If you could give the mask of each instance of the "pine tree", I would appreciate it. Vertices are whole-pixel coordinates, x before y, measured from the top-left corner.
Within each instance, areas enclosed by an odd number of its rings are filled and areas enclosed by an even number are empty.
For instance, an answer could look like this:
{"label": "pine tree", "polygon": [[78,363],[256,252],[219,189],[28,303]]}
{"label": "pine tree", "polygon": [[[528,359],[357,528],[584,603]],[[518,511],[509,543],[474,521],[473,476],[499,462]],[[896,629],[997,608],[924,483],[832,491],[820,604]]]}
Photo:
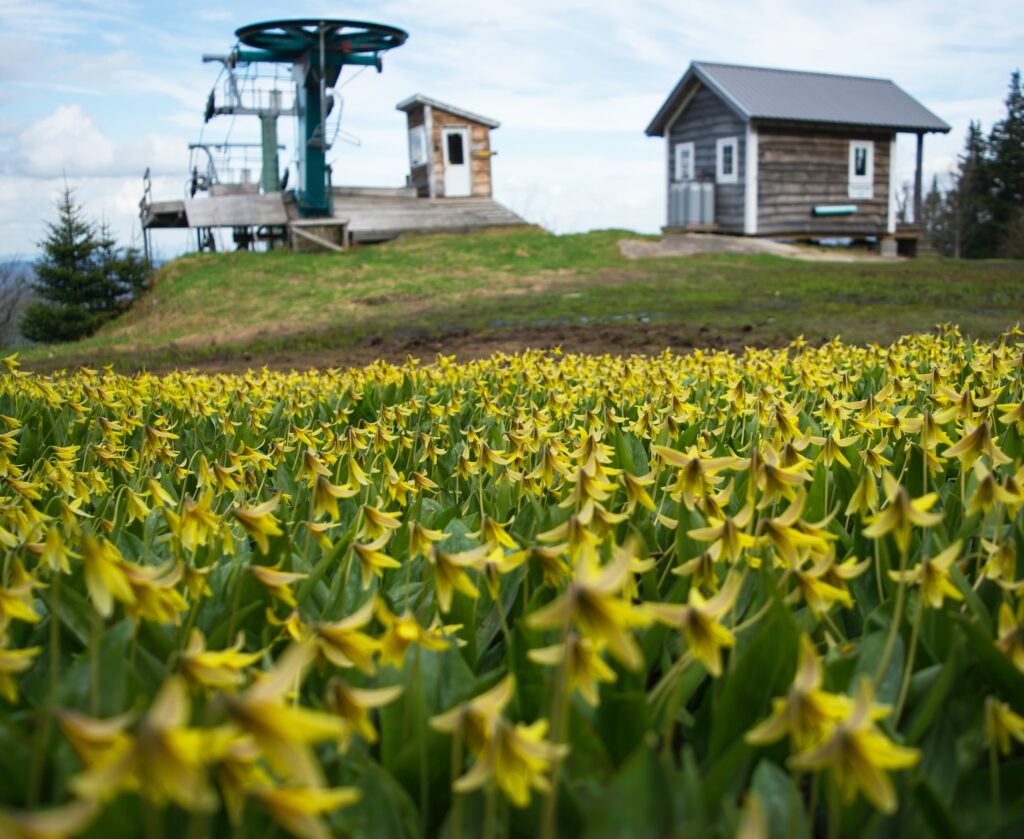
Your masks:
{"label": "pine tree", "polygon": [[1024,169],[1024,90],[1022,86],[1021,74],[1019,70],[1012,73],[1006,101],[1006,117],[994,124],[988,143],[990,159],[993,223],[996,229],[997,247],[1001,256],[1024,256]]}
{"label": "pine tree", "polygon": [[954,252],[955,233],[954,228],[953,207],[951,199],[953,192],[943,193],[939,188],[937,176],[933,176],[931,188],[922,201],[922,230],[928,242],[937,253],[946,256],[952,256]]}
{"label": "pine tree", "polygon": [[954,222],[954,257],[982,258],[991,256],[994,252],[997,238],[992,222],[991,179],[987,142],[982,131],[980,122],[970,121],[964,152],[960,157],[955,188],[951,197]]}
{"label": "pine tree", "polygon": [[56,204],[57,220],[48,225],[47,235],[40,244],[43,255],[36,264],[34,289],[41,301],[28,305],[19,325],[23,335],[33,341],[46,342],[73,341],[90,334],[121,311],[129,300],[145,288],[151,270],[137,249],[120,249],[106,224],[97,229],[85,217],[70,188],[66,185]]}

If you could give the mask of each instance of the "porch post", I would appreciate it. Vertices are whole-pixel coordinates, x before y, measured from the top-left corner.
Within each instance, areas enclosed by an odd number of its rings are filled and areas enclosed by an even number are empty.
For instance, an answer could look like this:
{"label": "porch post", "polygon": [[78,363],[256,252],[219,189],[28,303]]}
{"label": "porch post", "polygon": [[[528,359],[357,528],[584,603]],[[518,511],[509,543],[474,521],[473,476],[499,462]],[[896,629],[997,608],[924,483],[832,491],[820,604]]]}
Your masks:
{"label": "porch post", "polygon": [[923,131],[917,134],[916,160],[914,184],[913,207],[913,221],[915,225],[920,225],[922,221],[922,176],[923,154]]}

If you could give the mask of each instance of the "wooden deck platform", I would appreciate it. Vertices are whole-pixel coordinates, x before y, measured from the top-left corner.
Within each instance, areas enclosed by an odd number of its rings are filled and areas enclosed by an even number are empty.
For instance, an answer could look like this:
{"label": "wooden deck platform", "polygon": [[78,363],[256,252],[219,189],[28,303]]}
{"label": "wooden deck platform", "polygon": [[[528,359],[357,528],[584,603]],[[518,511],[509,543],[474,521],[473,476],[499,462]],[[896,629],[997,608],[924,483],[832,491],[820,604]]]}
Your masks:
{"label": "wooden deck platform", "polygon": [[374,194],[367,190],[338,189],[334,194],[334,215],[349,219],[349,233],[355,242],[375,242],[393,239],[404,233],[463,232],[487,227],[525,225],[526,221],[510,210],[491,198],[476,197],[427,199],[396,191]]}
{"label": "wooden deck platform", "polygon": [[[347,236],[351,241],[368,243],[390,240],[406,233],[463,232],[490,227],[525,225],[527,221],[491,198],[477,197],[428,199],[416,197],[414,189],[404,188],[338,187],[333,192],[333,224],[347,222]],[[287,227],[299,222],[294,201],[279,193],[266,195],[224,194],[182,201],[166,201],[140,205],[142,228]],[[322,224],[332,224],[331,219],[323,219]]]}

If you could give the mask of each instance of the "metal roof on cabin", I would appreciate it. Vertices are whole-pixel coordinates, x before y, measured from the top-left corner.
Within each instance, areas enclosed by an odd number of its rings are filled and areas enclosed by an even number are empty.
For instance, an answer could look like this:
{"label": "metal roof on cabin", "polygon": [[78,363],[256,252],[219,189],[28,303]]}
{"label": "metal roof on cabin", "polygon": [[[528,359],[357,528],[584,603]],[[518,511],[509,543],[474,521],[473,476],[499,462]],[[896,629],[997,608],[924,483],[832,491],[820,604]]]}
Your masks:
{"label": "metal roof on cabin", "polygon": [[719,95],[746,119],[789,121],[882,127],[915,132],[949,132],[950,126],[891,81],[884,79],[703,62],[693,62],[645,131],[648,135],[661,136],[683,98],[690,79],[697,78]]}
{"label": "metal roof on cabin", "polygon": [[420,94],[416,94],[395,105],[397,110],[408,112],[419,105],[427,105],[453,115],[485,126],[492,129],[497,129],[502,124],[498,121]]}

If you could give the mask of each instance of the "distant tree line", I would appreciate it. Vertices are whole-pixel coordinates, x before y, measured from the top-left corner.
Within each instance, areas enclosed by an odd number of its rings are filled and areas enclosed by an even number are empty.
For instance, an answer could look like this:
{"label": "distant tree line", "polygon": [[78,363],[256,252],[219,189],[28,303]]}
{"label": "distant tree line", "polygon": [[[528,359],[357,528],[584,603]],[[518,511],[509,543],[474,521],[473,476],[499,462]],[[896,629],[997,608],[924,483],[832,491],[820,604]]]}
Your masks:
{"label": "distant tree line", "polygon": [[984,135],[980,122],[972,121],[969,126],[963,153],[959,157],[952,184],[946,191],[941,191],[937,178],[933,178],[931,188],[922,201],[922,221],[924,235],[939,253],[959,258],[984,258],[991,257],[1024,258],[1024,96],[1020,70],[1012,73],[1006,101],[1006,117],[994,124],[988,136]]}
{"label": "distant tree line", "polygon": [[57,220],[48,224],[47,234],[40,244],[42,255],[34,265],[34,280],[32,284],[35,300],[24,307],[19,324],[22,334],[29,340],[48,343],[77,340],[91,334],[127,308],[149,284],[152,273],[152,266],[138,248],[119,246],[106,223],[97,225],[85,218],[82,208],[75,201],[73,190],[66,185],[56,204]]}

